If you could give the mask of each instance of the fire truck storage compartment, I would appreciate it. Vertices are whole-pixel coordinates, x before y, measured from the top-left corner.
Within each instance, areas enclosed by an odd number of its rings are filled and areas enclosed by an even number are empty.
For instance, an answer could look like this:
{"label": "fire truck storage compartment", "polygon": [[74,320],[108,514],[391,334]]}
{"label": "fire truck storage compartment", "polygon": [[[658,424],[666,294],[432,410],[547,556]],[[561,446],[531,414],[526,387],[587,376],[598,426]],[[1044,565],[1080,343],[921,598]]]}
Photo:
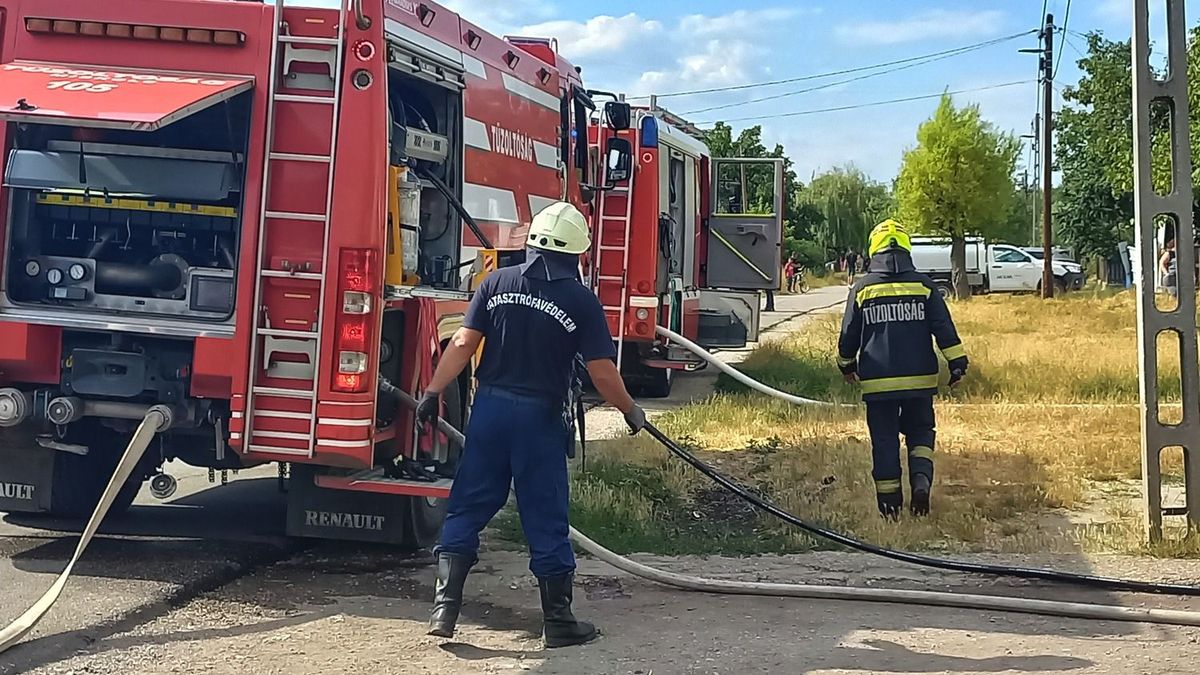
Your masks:
{"label": "fire truck storage compartment", "polygon": [[5,304],[52,308],[56,311],[168,317],[175,321],[216,323],[232,321],[240,236],[245,220],[241,212],[250,116],[250,92],[153,131],[75,128],[50,124],[12,123],[4,181],[8,200],[6,258],[4,268]]}
{"label": "fire truck storage compartment", "polygon": [[462,275],[461,256],[463,221],[458,208],[462,206],[463,98],[463,76],[448,67],[393,44],[389,73],[390,163],[395,166],[409,166],[421,181],[418,271],[421,285],[457,289]]}
{"label": "fire truck storage compartment", "polygon": [[747,291],[709,290],[700,291],[700,301],[698,335],[697,343],[708,349],[727,348],[740,348],[758,340],[760,314],[758,310],[761,295],[756,291]]}

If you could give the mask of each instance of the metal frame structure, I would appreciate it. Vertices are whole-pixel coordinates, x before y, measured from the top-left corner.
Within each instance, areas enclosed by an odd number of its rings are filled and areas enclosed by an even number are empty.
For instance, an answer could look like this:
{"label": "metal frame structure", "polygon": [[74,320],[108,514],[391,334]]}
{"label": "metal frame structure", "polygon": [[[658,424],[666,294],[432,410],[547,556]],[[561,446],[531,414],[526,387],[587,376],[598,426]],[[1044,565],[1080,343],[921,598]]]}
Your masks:
{"label": "metal frame structure", "polygon": [[[1200,362],[1197,351],[1195,247],[1189,244],[1194,241],[1192,168],[1189,123],[1185,0],[1166,0],[1167,22],[1167,74],[1159,80],[1152,66],[1148,0],[1133,0],[1133,94],[1136,239],[1141,261],[1138,294],[1139,367],[1142,420],[1143,485],[1147,533],[1151,542],[1163,539],[1163,515],[1186,515],[1189,532],[1200,529],[1200,388]],[[1165,334],[1178,337],[1183,412],[1179,424],[1165,424],[1161,421],[1158,376],[1159,336]],[[1176,229],[1177,253],[1178,305],[1171,311],[1163,311],[1156,303],[1155,275],[1158,267],[1157,222],[1164,217],[1173,219]],[[1152,181],[1152,110],[1157,105],[1169,109],[1171,142],[1171,192],[1159,195]],[[1185,466],[1186,507],[1164,509],[1162,502],[1161,454],[1165,449],[1182,447]]]}

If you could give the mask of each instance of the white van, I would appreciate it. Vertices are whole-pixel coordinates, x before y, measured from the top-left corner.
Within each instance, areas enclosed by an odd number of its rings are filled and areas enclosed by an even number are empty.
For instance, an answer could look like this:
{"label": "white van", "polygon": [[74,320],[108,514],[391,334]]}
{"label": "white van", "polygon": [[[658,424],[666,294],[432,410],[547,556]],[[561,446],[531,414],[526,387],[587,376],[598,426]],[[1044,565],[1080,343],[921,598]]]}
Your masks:
{"label": "white van", "polygon": [[[966,243],[966,273],[973,293],[1028,292],[1040,291],[1043,271],[1043,261],[1019,247],[1005,244],[986,245],[982,239],[969,238]],[[914,237],[912,257],[917,270],[931,277],[945,298],[953,295],[951,256],[951,245],[948,240],[928,237]],[[1080,264],[1070,261],[1053,259],[1052,264],[1056,293],[1082,289],[1086,279]]]}

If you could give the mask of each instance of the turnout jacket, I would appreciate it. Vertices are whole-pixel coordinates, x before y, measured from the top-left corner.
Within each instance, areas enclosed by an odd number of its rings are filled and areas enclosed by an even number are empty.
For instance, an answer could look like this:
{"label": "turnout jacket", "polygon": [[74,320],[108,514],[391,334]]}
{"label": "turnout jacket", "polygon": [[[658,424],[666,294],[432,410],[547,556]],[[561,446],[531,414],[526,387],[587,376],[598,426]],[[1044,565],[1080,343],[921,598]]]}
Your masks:
{"label": "turnout jacket", "polygon": [[934,340],[949,365],[952,381],[959,379],[966,373],[968,359],[945,302],[929,278],[916,271],[909,252],[890,248],[871,257],[867,274],[856,282],[849,293],[838,344],[838,365],[843,374],[858,373],[864,401],[896,399],[933,395],[937,392],[939,363],[933,347]]}

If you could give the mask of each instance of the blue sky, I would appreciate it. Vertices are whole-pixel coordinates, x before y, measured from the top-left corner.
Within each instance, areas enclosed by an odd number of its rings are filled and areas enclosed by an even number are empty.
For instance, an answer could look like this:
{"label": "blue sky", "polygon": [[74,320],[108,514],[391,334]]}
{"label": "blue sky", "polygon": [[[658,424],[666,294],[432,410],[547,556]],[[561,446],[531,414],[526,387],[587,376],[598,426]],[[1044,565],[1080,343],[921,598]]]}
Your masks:
{"label": "blue sky", "polygon": [[[1035,29],[1040,23],[1043,0],[749,0],[737,3],[708,0],[681,0],[580,2],[576,0],[443,0],[444,4],[496,33],[558,37],[561,51],[583,68],[587,86],[641,95],[731,86],[821,73],[930,54]],[[1032,35],[951,58],[820,90],[708,113],[690,112],[847,79],[854,75],[749,90],[660,99],[660,104],[697,122],[814,110],[1019,82],[1023,84],[957,95],[958,102],[978,102],[987,118],[1003,129],[1027,134],[1036,108],[1036,57],[1016,50],[1038,46],[1036,35]],[[880,181],[892,180],[904,150],[915,142],[916,127],[935,109],[936,99],[853,110],[761,120],[768,143],[783,142],[803,181],[816,172],[852,163]],[[1058,81],[1065,85],[1078,79],[1075,62],[1085,42],[1076,34],[1098,29],[1113,39],[1129,37],[1131,0],[1073,0]],[[1062,26],[1067,0],[1047,0],[1048,8]],[[761,122],[733,122],[735,129]]]}

